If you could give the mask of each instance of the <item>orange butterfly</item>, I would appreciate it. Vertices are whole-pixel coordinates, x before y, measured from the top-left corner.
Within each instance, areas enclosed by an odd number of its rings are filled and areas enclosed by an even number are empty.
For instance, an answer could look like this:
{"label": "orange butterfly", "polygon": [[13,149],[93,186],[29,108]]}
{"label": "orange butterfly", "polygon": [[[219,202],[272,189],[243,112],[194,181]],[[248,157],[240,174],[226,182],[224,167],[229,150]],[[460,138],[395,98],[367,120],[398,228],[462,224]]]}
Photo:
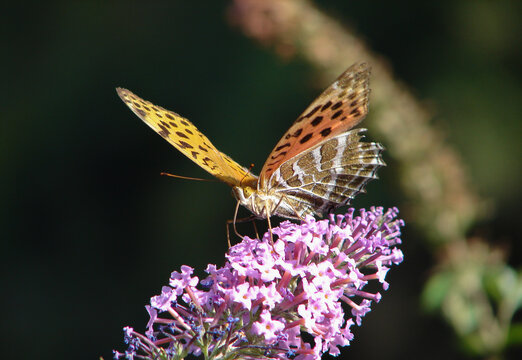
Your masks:
{"label": "orange butterfly", "polygon": [[137,116],[180,151],[208,172],[232,187],[235,198],[258,218],[270,218],[273,214],[285,218],[300,219],[309,214],[321,215],[347,203],[360,192],[368,181],[375,178],[377,169],[385,164],[380,155],[383,149],[382,144],[361,142],[365,129],[350,130],[365,118],[368,110],[369,82],[370,69],[365,63],[352,65],[310,105],[283,136],[269,155],[258,177],[220,151],[190,122],[176,113],[155,105],[140,98],[128,90],[117,87],[118,95]]}

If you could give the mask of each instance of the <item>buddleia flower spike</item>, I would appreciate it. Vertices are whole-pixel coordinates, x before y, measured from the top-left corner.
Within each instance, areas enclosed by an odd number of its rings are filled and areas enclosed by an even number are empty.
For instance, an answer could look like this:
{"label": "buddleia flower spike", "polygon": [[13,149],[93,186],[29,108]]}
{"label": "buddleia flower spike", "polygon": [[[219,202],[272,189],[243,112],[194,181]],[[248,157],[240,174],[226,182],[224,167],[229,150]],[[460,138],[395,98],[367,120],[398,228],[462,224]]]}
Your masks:
{"label": "buddleia flower spike", "polygon": [[360,211],[357,216],[352,208],[344,215],[331,215],[326,220],[316,220],[310,215],[300,225],[286,221],[271,230],[276,238],[273,246],[269,241],[269,232],[261,239],[244,238],[242,242],[229,249],[225,265],[220,268],[210,264],[206,268],[207,277],[201,281],[193,275],[194,269],[183,265],[180,272],[172,272],[168,286],[163,287],[161,294],[153,297],[146,307],[150,317],[145,334],[125,327],[125,340],[129,347],[124,353],[115,352],[114,359],[161,359],[166,360],[183,359],[190,354],[206,359],[288,359],[303,360],[320,359],[323,354],[339,355],[341,347],[349,345],[353,339],[352,326],[361,325],[363,317],[370,311],[372,303],[381,301],[381,294],[365,291],[365,285],[373,281],[379,282],[385,291],[389,285],[385,278],[391,266],[402,262],[404,254],[398,249],[403,221],[397,218],[398,209],[373,208]]}

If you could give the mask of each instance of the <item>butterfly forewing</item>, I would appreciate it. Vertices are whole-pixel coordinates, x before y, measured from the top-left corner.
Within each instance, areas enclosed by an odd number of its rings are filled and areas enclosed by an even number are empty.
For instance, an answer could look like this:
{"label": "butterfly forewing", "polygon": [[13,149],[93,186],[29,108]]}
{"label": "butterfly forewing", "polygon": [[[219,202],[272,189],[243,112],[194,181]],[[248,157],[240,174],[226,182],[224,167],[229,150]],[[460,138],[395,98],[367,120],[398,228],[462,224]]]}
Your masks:
{"label": "butterfly forewing", "polygon": [[117,88],[118,95],[133,112],[155,131],[193,161],[208,172],[231,186],[238,186],[242,183],[257,183],[257,178],[253,176],[244,168],[234,161],[228,156],[216,149],[206,136],[201,133],[191,122],[172,111],[167,110],[142,99],[128,90],[121,88]]}
{"label": "butterfly forewing", "polygon": [[343,133],[357,125],[366,115],[368,110],[369,80],[370,69],[366,64],[362,63],[351,66],[332,84],[303,112],[275,146],[264,165],[260,175],[259,188],[265,190],[273,173],[286,161],[324,141]]}

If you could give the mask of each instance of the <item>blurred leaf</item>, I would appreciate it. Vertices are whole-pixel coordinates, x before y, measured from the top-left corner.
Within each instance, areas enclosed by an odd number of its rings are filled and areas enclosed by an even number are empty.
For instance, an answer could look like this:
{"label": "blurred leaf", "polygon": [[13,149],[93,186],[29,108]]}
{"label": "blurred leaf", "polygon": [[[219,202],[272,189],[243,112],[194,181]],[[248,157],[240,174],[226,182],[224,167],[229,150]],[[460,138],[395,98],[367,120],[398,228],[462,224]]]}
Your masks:
{"label": "blurred leaf", "polygon": [[438,310],[441,306],[451,287],[454,279],[453,280],[454,275],[450,272],[441,272],[436,275],[431,277],[426,284],[422,294],[421,299],[423,305],[427,310],[432,312]]}
{"label": "blurred leaf", "polygon": [[522,323],[513,323],[508,334],[507,340],[507,344],[510,345],[522,345]]}

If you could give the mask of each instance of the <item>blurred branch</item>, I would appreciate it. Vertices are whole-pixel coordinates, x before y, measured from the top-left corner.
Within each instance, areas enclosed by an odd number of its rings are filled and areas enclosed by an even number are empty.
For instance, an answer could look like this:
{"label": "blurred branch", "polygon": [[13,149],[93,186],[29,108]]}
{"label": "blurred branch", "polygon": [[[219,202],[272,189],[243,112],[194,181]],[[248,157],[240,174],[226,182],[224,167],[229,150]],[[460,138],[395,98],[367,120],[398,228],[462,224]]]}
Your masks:
{"label": "blurred branch", "polygon": [[[372,65],[371,94],[371,115],[367,122],[376,138],[382,141],[399,167],[400,185],[407,198],[409,212],[406,217],[418,226],[439,252],[447,254],[458,254],[462,256],[448,256],[437,267],[425,290],[425,296],[435,288],[444,292],[438,295],[440,302],[432,301],[431,306],[439,310],[473,352],[484,354],[499,353],[504,345],[512,316],[521,302],[498,314],[507,299],[500,297],[493,301],[486,285],[492,273],[500,275],[494,279],[497,288],[511,270],[505,263],[504,257],[489,248],[483,239],[474,239],[473,245],[467,242],[466,233],[472,225],[485,216],[486,212],[485,202],[479,198],[471,185],[465,168],[453,148],[444,142],[444,137],[431,123],[431,114],[408,90],[405,86],[394,78],[389,67],[383,58],[371,52],[360,38],[338,22],[316,8],[310,1],[296,0],[234,0],[229,10],[229,20],[248,36],[273,49],[283,58],[301,56],[315,67],[324,85],[335,78],[354,62],[365,61]],[[520,281],[515,273],[515,282],[520,290]],[[464,282],[467,286],[458,288]],[[464,305],[465,312],[458,304]],[[474,281],[466,283],[471,277]],[[509,314],[507,322],[505,313]]]}
{"label": "blurred branch", "polygon": [[430,125],[431,115],[405,87],[394,79],[384,60],[372,53],[361,40],[340,24],[318,10],[309,1],[275,1],[236,0],[230,13],[232,20],[248,35],[266,45],[270,45],[282,56],[301,55],[318,70],[322,83],[326,84],[335,78],[354,62],[365,61],[372,65],[371,94],[371,116],[368,123],[376,137],[382,140],[392,157],[397,160],[401,168],[401,183],[403,191],[408,195],[411,209],[410,218],[415,220],[432,239],[439,241],[459,240],[470,225],[477,220],[481,206],[477,197],[472,191],[461,163],[453,149],[443,142],[443,136]]}

